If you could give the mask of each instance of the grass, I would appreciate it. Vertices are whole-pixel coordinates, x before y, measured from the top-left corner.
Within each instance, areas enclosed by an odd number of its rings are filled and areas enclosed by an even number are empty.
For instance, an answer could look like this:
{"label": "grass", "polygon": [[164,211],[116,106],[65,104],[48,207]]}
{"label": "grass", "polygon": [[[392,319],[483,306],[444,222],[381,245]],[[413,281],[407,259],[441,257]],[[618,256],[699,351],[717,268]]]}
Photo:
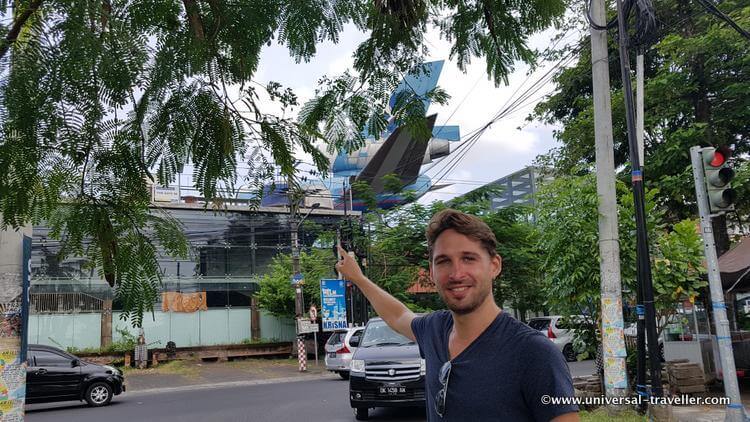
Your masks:
{"label": "grass", "polygon": [[178,375],[189,377],[198,377],[200,370],[200,368],[195,361],[173,360],[160,364],[155,367],[151,367],[144,369],[140,369],[132,367],[125,367],[121,368],[125,374],[145,374]]}
{"label": "grass", "polygon": [[579,414],[581,422],[609,422],[613,421],[618,422],[642,422],[646,420],[645,417],[632,410],[624,411],[615,415],[610,415],[606,408],[600,408],[592,411],[581,411]]}

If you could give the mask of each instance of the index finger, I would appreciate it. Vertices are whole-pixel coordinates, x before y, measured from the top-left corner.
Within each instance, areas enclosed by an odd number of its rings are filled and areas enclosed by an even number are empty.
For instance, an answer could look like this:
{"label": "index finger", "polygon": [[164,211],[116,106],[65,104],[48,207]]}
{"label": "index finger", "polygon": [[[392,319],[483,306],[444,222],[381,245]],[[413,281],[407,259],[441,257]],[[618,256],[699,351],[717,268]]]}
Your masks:
{"label": "index finger", "polygon": [[337,244],[338,251],[343,255],[347,255],[347,251],[346,250],[342,248],[340,244]]}

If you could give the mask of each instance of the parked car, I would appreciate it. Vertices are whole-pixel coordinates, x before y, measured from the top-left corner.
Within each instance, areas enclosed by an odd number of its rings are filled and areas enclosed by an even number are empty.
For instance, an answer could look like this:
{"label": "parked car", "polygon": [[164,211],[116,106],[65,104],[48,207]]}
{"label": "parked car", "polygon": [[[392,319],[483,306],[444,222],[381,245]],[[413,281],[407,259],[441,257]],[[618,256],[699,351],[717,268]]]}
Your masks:
{"label": "parked car", "polygon": [[532,328],[540,332],[551,340],[562,353],[568,362],[572,362],[577,360],[577,353],[574,348],[573,341],[575,330],[571,328],[567,320],[561,316],[546,316],[544,317],[536,317],[532,318],[528,321],[528,325]]}
{"label": "parked car", "polygon": [[28,347],[27,366],[26,403],[32,403],[74,400],[84,400],[92,407],[104,406],[110,403],[114,396],[123,393],[126,389],[122,372],[114,367],[106,365],[100,365],[84,361],[73,355],[54,347],[42,345],[30,344]]}
{"label": "parked car", "polygon": [[419,349],[416,343],[392,330],[381,318],[372,318],[367,324],[362,334],[351,337],[350,344],[358,347],[351,361],[350,382],[349,390],[350,402],[357,420],[367,420],[369,416],[369,409],[377,407],[390,407],[425,406],[425,361],[421,359]]}
{"label": "parked car", "polygon": [[344,379],[349,379],[349,374],[352,357],[357,348],[350,344],[351,337],[360,333],[364,330],[364,327],[353,327],[346,330],[336,331],[333,333],[324,346],[325,352],[325,364],[328,371],[336,372]]}

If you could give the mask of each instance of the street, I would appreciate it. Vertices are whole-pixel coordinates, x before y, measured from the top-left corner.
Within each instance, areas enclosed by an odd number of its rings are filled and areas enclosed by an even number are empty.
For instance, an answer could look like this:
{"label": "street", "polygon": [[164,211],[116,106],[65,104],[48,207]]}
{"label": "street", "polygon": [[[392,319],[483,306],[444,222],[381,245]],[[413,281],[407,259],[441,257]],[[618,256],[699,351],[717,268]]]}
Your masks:
{"label": "street", "polygon": [[[282,422],[309,421],[350,421],[354,420],[348,401],[348,382],[332,375],[325,379],[240,386],[200,386],[190,391],[159,392],[152,390],[137,392],[129,392],[114,398],[110,406],[99,408],[90,408],[79,402],[70,402],[27,405],[27,421],[33,422],[54,421],[98,422],[169,421],[205,421],[209,420],[224,421]],[[423,409],[389,409],[379,408],[371,412],[371,420],[410,421],[425,421]],[[569,363],[572,376],[590,375],[593,371],[594,360]]]}

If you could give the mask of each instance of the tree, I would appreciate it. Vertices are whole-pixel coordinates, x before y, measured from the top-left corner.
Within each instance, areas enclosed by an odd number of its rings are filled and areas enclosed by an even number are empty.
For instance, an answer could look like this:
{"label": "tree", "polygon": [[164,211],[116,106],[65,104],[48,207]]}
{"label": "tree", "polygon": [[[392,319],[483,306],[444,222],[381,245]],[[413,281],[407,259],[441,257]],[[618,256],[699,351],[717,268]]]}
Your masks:
{"label": "tree", "polygon": [[[155,241],[171,245],[167,252],[177,254],[185,249],[174,223],[149,214],[148,180],[168,184],[185,164],[192,164],[194,180],[201,195],[219,206],[223,195],[231,194],[237,175],[237,161],[247,150],[267,151],[269,155],[253,154],[249,165],[259,194],[277,165],[283,176],[294,177],[294,150],[309,152],[320,171],[328,165],[316,142],[323,142],[328,149],[355,149],[362,142],[364,128],[374,135],[384,128],[387,97],[400,75],[418,67],[429,52],[424,36],[428,25],[434,25],[452,44],[451,55],[463,70],[473,57],[486,60],[488,76],[496,83],[506,82],[515,60],[532,62],[535,58],[526,42],[528,35],[547,26],[564,12],[563,0],[537,0],[521,2],[460,1],[456,0],[356,1],[263,0],[240,2],[217,0],[152,0],[115,3],[108,0],[29,0],[15,2],[11,22],[0,27],[0,206],[3,227],[50,221],[55,235],[66,243],[64,250],[83,252],[113,286],[139,325],[143,309],[151,309],[161,277],[154,257]],[[347,22],[370,35],[354,53],[356,73],[323,79],[316,97],[301,109],[299,121],[287,116],[298,104],[297,94],[273,81],[262,87],[254,78],[262,47],[275,41],[286,46],[297,61],[310,60],[322,40],[337,42]],[[412,131],[425,131],[423,105],[413,93],[404,93],[391,113]],[[285,111],[280,115],[265,111],[258,100],[262,90]],[[436,102],[446,102],[446,94],[439,89],[427,94]],[[168,227],[154,230],[150,237],[146,227]]]}
{"label": "tree", "polygon": [[[577,334],[576,347],[586,356],[594,356],[597,342],[601,299],[597,221],[597,195],[594,175],[560,177],[539,189],[537,219],[540,232],[540,247],[545,258],[542,264],[543,290],[550,311],[566,316],[577,315],[591,316],[583,321]],[[702,265],[702,243],[694,220],[684,220],[675,224],[668,223],[664,212],[659,211],[657,205],[658,191],[652,189],[645,192],[648,233],[651,244],[652,269],[656,314],[664,317],[657,328],[661,331],[671,315],[675,314],[678,301],[686,299],[694,299],[707,284],[702,276],[705,272]],[[624,303],[634,304],[636,291],[635,221],[632,194],[625,184],[617,182],[621,263]]]}
{"label": "tree", "polygon": [[427,243],[425,237],[425,231],[428,221],[436,211],[445,206],[440,203],[434,203],[427,206],[416,203],[412,203],[394,209],[386,213],[382,220],[375,221],[368,271],[369,278],[415,311],[429,310],[421,307],[415,302],[414,297],[406,293],[407,289],[421,277],[422,282],[432,283],[426,273],[429,267]]}
{"label": "tree", "polygon": [[542,294],[542,280],[540,267],[543,260],[539,244],[539,231],[530,220],[530,210],[525,207],[518,207],[514,206],[498,210],[481,217],[492,230],[498,241],[497,251],[502,258],[502,271],[494,286],[494,293],[496,301],[499,305],[508,304],[518,311],[521,319],[525,320],[526,311],[539,312],[544,310],[544,298]]}
{"label": "tree", "polygon": [[[259,306],[274,316],[294,318],[295,314],[295,290],[290,281],[293,274],[290,255],[277,255],[272,261],[268,273],[264,275],[260,282],[260,290],[257,295]],[[329,278],[336,278],[333,270],[334,258],[329,250],[313,249],[309,252],[301,252],[300,257],[301,271],[305,278],[305,282],[303,286],[303,295],[306,305],[315,304],[320,308],[320,289],[319,280]]]}
{"label": "tree", "polygon": [[[645,52],[645,180],[647,188],[658,188],[656,200],[664,209],[667,220],[673,223],[698,215],[688,149],[694,145],[734,145],[738,155],[750,153],[750,67],[750,43],[733,29],[702,10],[697,3],[683,0],[654,1],[659,24],[657,42]],[[548,99],[538,104],[532,117],[562,127],[555,135],[562,146],[541,159],[565,175],[593,171],[594,143],[590,41],[586,34],[572,48],[581,51],[575,66],[559,70],[555,78],[556,90]],[[614,37],[609,37],[609,51],[616,167],[628,165],[628,149],[617,45]],[[723,1],[720,8],[743,27],[750,27],[750,5],[744,1]],[[725,221],[722,217],[715,220],[718,250],[720,254],[729,246]],[[750,198],[740,196],[738,206],[742,220],[750,214]],[[626,166],[619,177],[624,181],[629,171]]]}

